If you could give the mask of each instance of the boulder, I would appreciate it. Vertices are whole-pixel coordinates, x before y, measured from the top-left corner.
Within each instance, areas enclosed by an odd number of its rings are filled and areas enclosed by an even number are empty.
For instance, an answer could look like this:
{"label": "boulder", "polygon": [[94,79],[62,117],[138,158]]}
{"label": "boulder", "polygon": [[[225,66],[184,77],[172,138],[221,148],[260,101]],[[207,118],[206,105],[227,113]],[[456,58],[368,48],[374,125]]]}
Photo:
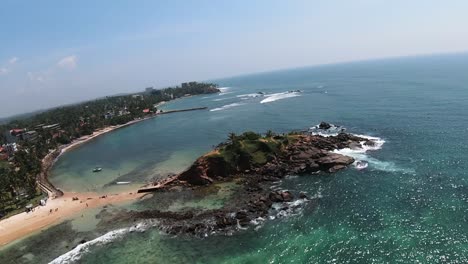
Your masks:
{"label": "boulder", "polygon": [[278,192],[271,192],[269,195],[269,199],[273,202],[283,202],[283,198],[281,194]]}
{"label": "boulder", "polygon": [[330,154],[317,160],[317,162],[322,170],[324,171],[333,172],[344,168],[348,165],[352,164],[355,161],[354,158],[342,155],[335,153],[330,153]]}
{"label": "boulder", "polygon": [[332,127],[329,123],[325,122],[321,122],[319,125],[319,129],[321,129],[326,130],[331,128]]}
{"label": "boulder", "polygon": [[281,196],[283,201],[285,202],[289,202],[293,200],[293,196],[291,192],[287,191],[283,191],[282,193],[281,191]]}

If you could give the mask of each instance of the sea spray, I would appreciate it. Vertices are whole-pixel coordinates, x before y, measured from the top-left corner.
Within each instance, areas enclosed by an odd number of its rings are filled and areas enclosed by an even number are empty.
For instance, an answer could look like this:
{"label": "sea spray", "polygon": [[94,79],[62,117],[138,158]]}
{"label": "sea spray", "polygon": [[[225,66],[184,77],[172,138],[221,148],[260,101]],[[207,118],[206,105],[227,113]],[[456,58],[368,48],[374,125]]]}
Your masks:
{"label": "sea spray", "polygon": [[279,93],[269,94],[265,95],[266,98],[259,102],[262,104],[269,103],[279,100],[296,97],[300,96],[300,93],[298,92],[281,92],[283,93]]}
{"label": "sea spray", "polygon": [[233,103],[231,104],[225,105],[221,107],[212,109],[209,111],[220,111],[235,107],[243,105],[242,103]]}

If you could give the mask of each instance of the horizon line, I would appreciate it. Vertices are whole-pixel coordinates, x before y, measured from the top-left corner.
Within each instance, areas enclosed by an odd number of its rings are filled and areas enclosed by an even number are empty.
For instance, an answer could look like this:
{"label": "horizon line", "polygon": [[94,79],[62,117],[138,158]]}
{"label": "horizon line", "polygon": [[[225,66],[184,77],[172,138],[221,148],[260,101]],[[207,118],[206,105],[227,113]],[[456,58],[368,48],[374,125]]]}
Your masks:
{"label": "horizon line", "polygon": [[[243,73],[222,77],[218,77],[201,80],[193,80],[191,81],[205,82],[209,81],[209,82],[226,80],[251,76],[260,75],[271,73],[296,70],[319,67],[336,66],[359,63],[373,62],[402,59],[421,58],[437,56],[466,55],[468,55],[468,49],[463,51],[459,51],[435,53],[427,53],[403,55],[398,55],[392,56],[363,59],[339,61],[327,63],[314,64],[291,67],[274,69],[249,73]],[[52,106],[45,108],[41,108],[34,110],[15,114],[8,116],[0,116],[0,124],[4,120],[7,122],[12,121],[7,119],[13,119],[18,116],[32,114],[39,112],[45,112],[57,108],[89,102],[94,100],[98,100],[110,96],[127,95],[140,92],[131,92],[117,91],[112,95],[108,95],[97,97],[90,99],[85,99],[82,101],[78,101],[71,103]],[[155,88],[153,88],[159,90],[171,87],[169,84],[168,86]],[[141,92],[146,88],[142,87]]]}

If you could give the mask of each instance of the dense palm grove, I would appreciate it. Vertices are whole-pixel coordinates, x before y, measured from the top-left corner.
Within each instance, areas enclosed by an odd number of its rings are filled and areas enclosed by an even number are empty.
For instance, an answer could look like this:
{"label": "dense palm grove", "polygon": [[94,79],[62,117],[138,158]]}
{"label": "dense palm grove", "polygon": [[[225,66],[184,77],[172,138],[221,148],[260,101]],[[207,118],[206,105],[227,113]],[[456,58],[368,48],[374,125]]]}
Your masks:
{"label": "dense palm grove", "polygon": [[[158,103],[190,95],[205,94],[220,92],[215,84],[205,83],[189,82],[176,87],[171,87],[160,90],[149,88],[143,93],[129,95],[108,97],[78,104],[55,108],[24,119],[16,120],[0,126],[0,146],[4,146],[0,162],[0,217],[12,211],[22,208],[34,198],[40,196],[41,192],[37,185],[36,178],[41,170],[41,160],[52,150],[56,149],[59,145],[66,144],[79,137],[92,134],[96,130],[109,126],[123,124],[156,113]],[[19,135],[12,136],[10,132],[17,130],[21,133],[28,132],[34,135],[34,139]],[[14,152],[10,151],[9,155],[5,154],[5,146],[11,145],[12,138],[16,143]]]}

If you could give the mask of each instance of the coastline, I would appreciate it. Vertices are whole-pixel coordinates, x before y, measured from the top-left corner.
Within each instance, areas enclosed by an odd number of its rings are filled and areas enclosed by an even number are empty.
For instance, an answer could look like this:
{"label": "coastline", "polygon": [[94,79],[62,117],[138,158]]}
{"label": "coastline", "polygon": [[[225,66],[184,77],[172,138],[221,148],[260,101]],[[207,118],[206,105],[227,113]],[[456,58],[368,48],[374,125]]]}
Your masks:
{"label": "coastline", "polygon": [[[75,193],[69,192],[65,193],[53,185],[49,180],[50,171],[60,156],[69,151],[100,136],[118,129],[151,119],[163,113],[157,113],[140,119],[133,120],[124,124],[106,127],[96,130],[90,135],[83,136],[74,140],[70,143],[59,146],[48,154],[42,160],[42,168],[40,173],[37,178],[38,185],[44,192],[48,194],[49,199],[45,206],[36,206],[33,212],[17,214],[5,219],[0,220],[0,248],[19,239],[27,237],[41,230],[60,223],[84,210],[106,205],[132,201],[141,198],[148,194],[137,193],[137,189],[133,192],[128,191],[110,195],[105,198],[101,198],[103,194],[91,193]],[[165,114],[177,112],[207,109],[203,107],[204,108],[173,110],[164,113]],[[72,197],[77,197],[79,201],[73,201]],[[161,102],[158,106],[165,104],[167,102]],[[52,208],[53,212],[49,213]]]}
{"label": "coastline", "polygon": [[[0,221],[0,248],[13,242],[19,239],[25,238],[37,232],[50,227],[71,218],[76,215],[85,210],[115,204],[132,201],[140,199],[144,196],[135,192],[126,193],[112,194],[104,196],[96,193],[67,193],[58,198],[49,200],[45,206],[37,206],[34,211],[28,213],[24,212]],[[73,200],[73,197],[76,197],[80,200]]]}
{"label": "coastline", "polygon": [[48,180],[50,171],[58,159],[65,153],[104,134],[114,131],[121,128],[154,118],[158,115],[155,114],[150,116],[141,119],[137,119],[120,125],[110,126],[99,129],[95,131],[90,135],[83,136],[79,138],[75,139],[69,144],[61,145],[51,152],[45,156],[42,160],[42,169],[40,174],[38,178],[39,187],[46,193],[50,199],[54,199],[65,194]]}
{"label": "coastline", "polygon": [[[45,156],[42,160],[42,170],[38,178],[38,185],[47,194],[49,198],[45,206],[36,206],[33,212],[25,212],[14,215],[0,221],[0,248],[19,239],[25,238],[41,230],[60,223],[84,210],[107,205],[131,201],[135,200],[144,196],[144,194],[139,194],[136,192],[126,192],[110,195],[105,198],[101,198],[103,194],[91,193],[64,193],[49,182],[48,177],[51,169],[60,156],[69,151],[100,136],[124,127],[129,126],[155,117],[158,115],[153,115],[140,119],[134,120],[124,124],[120,125],[106,127],[95,131],[90,135],[85,136],[75,139],[71,143],[59,146],[59,147]],[[79,201],[73,201],[72,197],[77,197]],[[52,214],[49,210],[53,210]]]}

